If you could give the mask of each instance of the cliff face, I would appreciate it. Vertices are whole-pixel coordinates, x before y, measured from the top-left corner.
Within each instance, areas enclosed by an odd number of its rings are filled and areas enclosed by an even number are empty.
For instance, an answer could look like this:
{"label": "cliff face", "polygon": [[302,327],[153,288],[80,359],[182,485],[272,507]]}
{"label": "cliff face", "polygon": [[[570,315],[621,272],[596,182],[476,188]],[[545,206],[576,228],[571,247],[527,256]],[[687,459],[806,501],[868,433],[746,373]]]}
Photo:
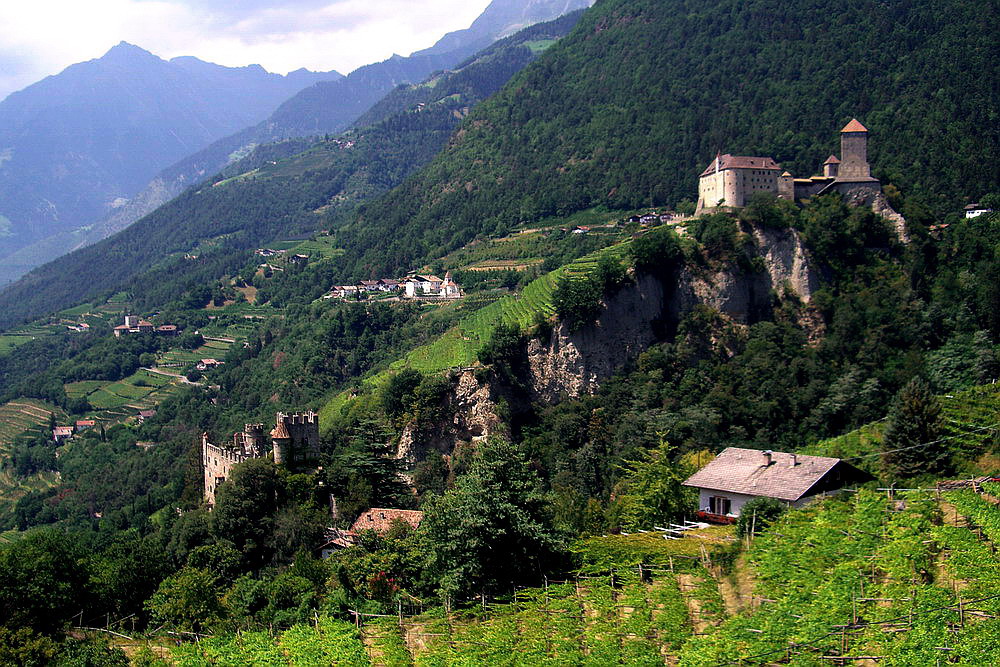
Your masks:
{"label": "cliff face", "polygon": [[436,452],[448,456],[459,443],[474,443],[496,435],[508,435],[507,427],[500,415],[499,400],[493,383],[480,380],[473,371],[463,371],[452,377],[453,385],[445,400],[443,412],[448,418],[439,423],[426,425],[411,422],[403,429],[396,454],[411,469],[419,461]]}
{"label": "cliff face", "polygon": [[[752,323],[770,313],[773,296],[793,297],[807,305],[819,285],[819,277],[796,230],[753,227],[745,230],[754,240],[754,254],[762,260],[764,270],[758,273],[747,273],[732,265],[719,270],[695,270],[688,267],[681,270],[674,285],[668,287],[652,276],[644,276],[606,300],[605,309],[596,322],[572,332],[563,322],[557,324],[547,342],[531,339],[528,348],[531,387],[536,400],[551,402],[563,395],[573,397],[593,392],[620,367],[658,340],[663,340],[679,321],[697,305],[705,305],[740,323]],[[804,326],[816,326],[809,318],[803,318]]]}
{"label": "cliff face", "polygon": [[[548,403],[595,392],[614,372],[656,342],[668,339],[679,321],[697,305],[706,305],[738,323],[749,324],[771,315],[774,297],[793,298],[807,305],[819,285],[819,278],[796,230],[747,227],[742,230],[752,242],[756,272],[745,272],[733,262],[719,269],[684,267],[671,285],[645,274],[607,299],[597,322],[572,330],[562,322],[556,324],[547,340],[531,339],[527,346],[527,380],[529,399]],[[398,456],[410,466],[434,453],[449,455],[455,447],[507,432],[499,387],[486,373],[467,371],[452,376],[453,388],[446,398],[443,412],[447,417],[434,424],[406,426],[399,442]],[[802,325],[811,332],[822,324],[807,307],[803,310]],[[526,397],[508,396],[509,404]]]}

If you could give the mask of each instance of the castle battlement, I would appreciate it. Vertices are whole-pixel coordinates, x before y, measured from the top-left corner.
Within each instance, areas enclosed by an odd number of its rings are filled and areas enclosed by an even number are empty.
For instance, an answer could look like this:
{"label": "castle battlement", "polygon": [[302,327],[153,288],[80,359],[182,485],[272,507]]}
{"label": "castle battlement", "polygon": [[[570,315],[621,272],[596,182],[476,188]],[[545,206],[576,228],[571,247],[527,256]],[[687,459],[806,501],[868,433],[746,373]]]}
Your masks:
{"label": "castle battlement", "polygon": [[278,412],[276,416],[274,429],[268,432],[263,423],[245,424],[244,430],[233,434],[231,446],[223,446],[210,443],[207,434],[202,434],[202,463],[204,479],[204,499],[210,505],[214,505],[217,488],[230,476],[234,466],[249,459],[266,457],[271,452],[276,464],[292,467],[300,467],[316,461],[320,454],[319,416],[314,412],[287,414]]}

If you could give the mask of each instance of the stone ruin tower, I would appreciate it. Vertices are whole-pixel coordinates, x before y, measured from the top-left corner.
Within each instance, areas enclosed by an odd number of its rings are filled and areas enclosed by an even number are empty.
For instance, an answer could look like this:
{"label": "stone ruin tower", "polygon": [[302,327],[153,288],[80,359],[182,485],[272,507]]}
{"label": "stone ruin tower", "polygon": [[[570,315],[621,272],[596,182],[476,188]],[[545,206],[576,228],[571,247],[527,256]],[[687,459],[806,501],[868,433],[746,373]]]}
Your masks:
{"label": "stone ruin tower", "polygon": [[204,482],[204,499],[210,505],[215,505],[215,494],[218,488],[230,475],[234,466],[246,460],[265,457],[272,452],[275,463],[293,469],[318,461],[320,444],[318,415],[312,412],[288,415],[278,412],[276,416],[276,427],[267,434],[264,424],[246,424],[243,431],[234,433],[231,446],[211,444],[207,433],[202,435],[202,462]]}
{"label": "stone ruin tower", "polygon": [[288,415],[279,412],[276,416],[276,426],[270,433],[274,460],[277,464],[292,468],[317,460],[319,456],[319,430],[318,415],[312,412]]}

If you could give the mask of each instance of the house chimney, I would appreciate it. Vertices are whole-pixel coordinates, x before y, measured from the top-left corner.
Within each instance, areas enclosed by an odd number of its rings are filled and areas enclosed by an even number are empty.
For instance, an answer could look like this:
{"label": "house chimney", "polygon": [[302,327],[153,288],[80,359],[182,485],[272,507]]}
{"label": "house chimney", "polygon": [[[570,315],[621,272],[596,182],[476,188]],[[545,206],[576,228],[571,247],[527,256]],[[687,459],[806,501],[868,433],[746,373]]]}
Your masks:
{"label": "house chimney", "polygon": [[771,465],[772,461],[772,450],[766,450],[763,452],[764,458],[764,467]]}
{"label": "house chimney", "polygon": [[790,467],[795,467],[797,464],[797,454],[793,453],[790,456]]}

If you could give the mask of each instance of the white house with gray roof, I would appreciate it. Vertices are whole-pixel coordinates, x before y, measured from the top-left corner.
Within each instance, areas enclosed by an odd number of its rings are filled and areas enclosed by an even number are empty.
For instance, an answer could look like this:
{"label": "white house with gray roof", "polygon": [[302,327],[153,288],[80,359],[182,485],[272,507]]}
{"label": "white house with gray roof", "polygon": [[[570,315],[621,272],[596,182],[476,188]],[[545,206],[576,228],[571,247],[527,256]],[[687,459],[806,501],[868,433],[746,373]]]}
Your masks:
{"label": "white house with gray roof", "polygon": [[728,523],[739,516],[741,509],[749,500],[758,497],[772,498],[797,508],[817,496],[837,492],[846,484],[866,481],[871,478],[868,474],[839,459],[835,458],[730,447],[721,452],[714,460],[685,481],[683,485],[699,489],[699,517]]}

